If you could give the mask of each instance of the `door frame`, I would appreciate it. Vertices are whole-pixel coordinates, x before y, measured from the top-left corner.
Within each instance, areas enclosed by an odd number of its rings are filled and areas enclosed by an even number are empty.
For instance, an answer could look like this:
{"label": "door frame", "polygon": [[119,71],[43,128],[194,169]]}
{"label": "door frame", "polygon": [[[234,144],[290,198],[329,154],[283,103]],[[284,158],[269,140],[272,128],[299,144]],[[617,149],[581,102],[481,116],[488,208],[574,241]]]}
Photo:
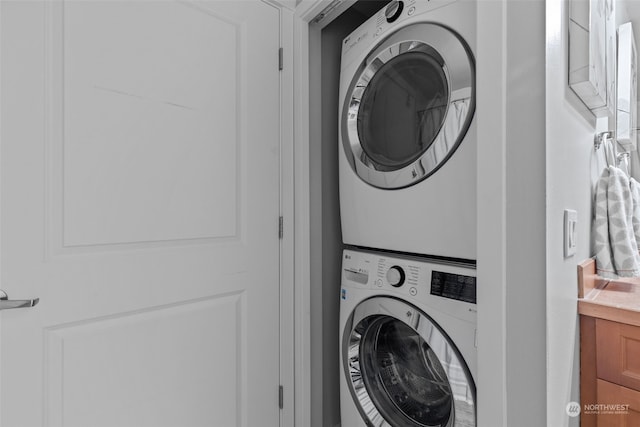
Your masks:
{"label": "door frame", "polygon": [[305,323],[298,319],[304,316],[301,302],[303,295],[296,289],[305,281],[300,279],[300,251],[303,246],[300,241],[305,229],[297,226],[300,215],[300,173],[298,165],[299,160],[295,142],[297,138],[295,122],[297,118],[295,98],[294,35],[296,0],[261,0],[276,7],[280,10],[280,89],[280,211],[281,221],[279,225],[280,233],[280,329],[280,405],[280,427],[309,426],[309,421],[304,422],[298,415],[302,400],[297,396],[309,394],[298,383],[308,365],[299,362],[304,337],[309,336],[301,326]]}
{"label": "door frame", "polygon": [[[345,0],[335,5],[319,24],[313,22],[321,12],[332,4],[334,0],[296,0],[293,19],[293,111],[293,127],[295,143],[292,172],[295,184],[292,189],[294,197],[294,240],[295,250],[293,255],[295,291],[293,295],[294,301],[294,335],[295,405],[294,425],[307,427],[312,425],[311,413],[314,406],[317,411],[319,402],[312,402],[311,370],[319,368],[316,363],[313,367],[311,360],[311,334],[322,334],[321,325],[312,325],[311,314],[311,264],[311,190],[310,171],[312,167],[310,159],[310,144],[319,142],[319,136],[310,131],[321,121],[321,102],[312,102],[310,79],[311,61],[318,65],[321,52],[321,29],[358,0]],[[316,359],[322,360],[320,355],[316,355]],[[314,388],[322,386],[315,383]]]}
{"label": "door frame", "polygon": [[297,424],[298,401],[297,396],[297,378],[302,371],[297,363],[298,349],[300,345],[296,335],[299,323],[298,318],[299,307],[296,289],[298,274],[296,249],[300,247],[298,240],[300,232],[295,226],[298,214],[296,209],[298,201],[296,174],[296,154],[294,148],[295,135],[294,82],[294,20],[295,0],[262,0],[280,8],[280,44],[282,51],[281,60],[280,83],[280,212],[281,217],[280,266],[280,383],[282,389],[281,400],[280,427],[293,427],[307,423]]}
{"label": "door frame", "polygon": [[[293,109],[295,148],[293,155],[294,164],[291,171],[295,179],[294,193],[294,233],[296,250],[293,255],[295,288],[294,297],[294,335],[295,405],[294,426],[311,426],[311,335],[312,331],[311,318],[311,257],[310,160],[309,156],[310,138],[310,117],[319,117],[319,104],[310,103],[309,60],[311,56],[319,54],[319,44],[320,36],[318,28],[310,27],[311,22],[320,11],[329,4],[329,0],[297,0],[294,13],[293,26],[293,77],[294,86]],[[310,39],[316,40],[314,52],[310,52]]]}

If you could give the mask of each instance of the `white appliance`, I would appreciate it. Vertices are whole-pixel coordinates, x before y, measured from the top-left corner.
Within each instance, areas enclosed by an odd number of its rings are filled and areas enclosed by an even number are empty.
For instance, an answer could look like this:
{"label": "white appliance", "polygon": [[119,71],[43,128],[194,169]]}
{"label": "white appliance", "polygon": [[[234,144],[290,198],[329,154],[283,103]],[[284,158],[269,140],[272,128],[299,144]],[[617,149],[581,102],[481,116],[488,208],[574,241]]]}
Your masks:
{"label": "white appliance", "polygon": [[463,0],[409,0],[392,2],[344,39],[342,47],[339,118],[340,123],[339,140],[340,208],[344,243],[364,247],[471,260],[476,260],[476,163],[475,78],[476,2]]}
{"label": "white appliance", "polygon": [[341,403],[341,427],[419,427],[430,426],[453,427],[476,427],[476,391],[475,384],[477,352],[476,347],[476,288],[475,269],[472,264],[455,263],[416,257],[400,257],[383,252],[346,249],[343,253],[340,317]]}

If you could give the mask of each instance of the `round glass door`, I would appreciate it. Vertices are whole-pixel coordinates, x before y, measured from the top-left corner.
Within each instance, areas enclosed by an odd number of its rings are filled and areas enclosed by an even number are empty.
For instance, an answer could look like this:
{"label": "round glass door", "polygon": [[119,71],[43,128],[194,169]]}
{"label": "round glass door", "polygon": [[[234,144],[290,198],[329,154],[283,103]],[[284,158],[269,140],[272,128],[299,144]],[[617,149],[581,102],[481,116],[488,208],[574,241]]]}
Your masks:
{"label": "round glass door", "polygon": [[351,392],[365,421],[371,426],[442,427],[475,426],[475,387],[468,370],[452,342],[428,316],[407,303],[391,298],[377,297],[365,301],[357,307],[347,325],[343,345],[344,372],[351,381]]}
{"label": "round glass door", "polygon": [[447,78],[441,63],[432,55],[422,52],[410,52],[392,59],[378,70],[363,93],[358,113],[357,128],[362,148],[367,155],[379,168],[398,169],[412,163],[422,155],[434,140],[443,124],[448,104],[449,92]]}
{"label": "round glass door", "polygon": [[436,24],[420,23],[404,27],[387,38],[366,57],[356,72],[347,93],[343,110],[341,137],[347,157],[354,171],[369,184],[383,188],[402,188],[419,182],[435,172],[451,156],[466,134],[475,110],[474,63],[469,47],[452,31]]}
{"label": "round glass door", "polygon": [[452,417],[453,407],[453,398],[446,374],[431,348],[415,331],[396,319],[386,316],[378,316],[366,329],[361,350],[361,363],[363,378],[374,402],[388,418],[392,418],[394,412],[399,412],[417,426],[446,426]]}

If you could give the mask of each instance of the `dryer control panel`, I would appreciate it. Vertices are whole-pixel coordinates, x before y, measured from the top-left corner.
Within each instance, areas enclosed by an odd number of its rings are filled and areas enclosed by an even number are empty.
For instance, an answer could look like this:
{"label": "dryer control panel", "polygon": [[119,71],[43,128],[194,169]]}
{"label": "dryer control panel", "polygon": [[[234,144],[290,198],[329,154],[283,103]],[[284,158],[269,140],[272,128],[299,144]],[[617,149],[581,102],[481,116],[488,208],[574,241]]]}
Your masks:
{"label": "dryer control panel", "polygon": [[428,1],[412,0],[393,0],[386,6],[343,40],[342,49],[343,63],[348,62],[353,58],[345,58],[345,56],[352,48],[361,43],[371,43],[387,33],[388,31],[398,27],[399,23],[421,14],[429,12],[455,2],[459,0],[432,0]]}

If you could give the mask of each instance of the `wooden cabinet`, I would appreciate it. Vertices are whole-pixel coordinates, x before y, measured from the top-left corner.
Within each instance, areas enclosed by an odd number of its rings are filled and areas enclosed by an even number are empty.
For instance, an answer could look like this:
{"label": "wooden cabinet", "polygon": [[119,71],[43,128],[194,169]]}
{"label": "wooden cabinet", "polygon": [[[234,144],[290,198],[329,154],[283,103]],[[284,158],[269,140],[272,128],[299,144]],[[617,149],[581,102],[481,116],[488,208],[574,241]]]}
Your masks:
{"label": "wooden cabinet", "polygon": [[596,359],[598,377],[615,384],[621,385],[636,390],[640,390],[640,327],[596,318],[596,339],[597,361]]}
{"label": "wooden cabinet", "polygon": [[608,281],[595,276],[595,264],[591,261],[579,265],[579,305],[581,336],[580,340],[581,420],[581,427],[633,427],[640,426],[640,279],[628,279],[621,281]]}
{"label": "wooden cabinet", "polygon": [[[597,400],[600,407],[592,409],[596,414],[596,425],[599,427],[635,427],[640,426],[640,391],[632,389],[597,378]],[[589,410],[589,406],[583,405],[583,412]]]}

